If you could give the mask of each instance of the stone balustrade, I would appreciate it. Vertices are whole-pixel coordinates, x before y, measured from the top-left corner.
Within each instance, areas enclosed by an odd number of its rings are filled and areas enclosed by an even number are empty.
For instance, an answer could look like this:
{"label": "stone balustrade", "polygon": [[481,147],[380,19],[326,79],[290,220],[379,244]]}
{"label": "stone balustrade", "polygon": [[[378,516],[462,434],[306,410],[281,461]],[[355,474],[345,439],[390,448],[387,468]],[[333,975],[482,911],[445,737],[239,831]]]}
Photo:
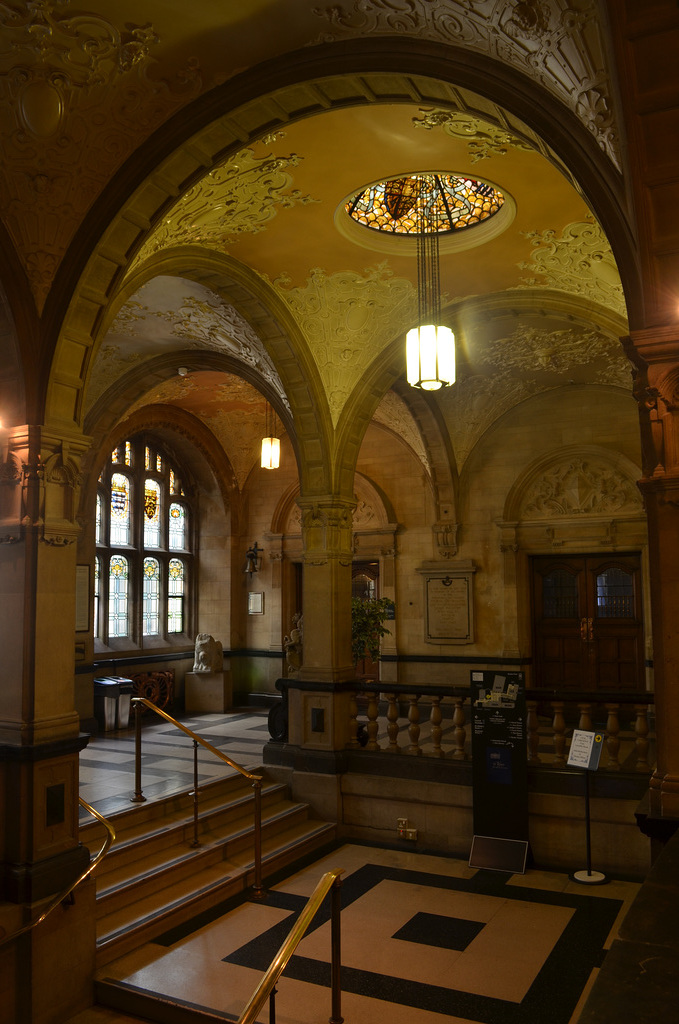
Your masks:
{"label": "stone balustrade", "polygon": [[[654,765],[654,737],[651,726],[654,713],[653,693],[629,693],[526,690],[526,731],[528,764],[554,768],[566,767],[572,730],[601,731],[604,737],[604,750],[600,769],[649,773]],[[349,748],[394,755],[423,756],[469,762],[471,758],[471,711],[469,690],[465,688],[367,684],[352,692],[350,704],[351,723]]]}

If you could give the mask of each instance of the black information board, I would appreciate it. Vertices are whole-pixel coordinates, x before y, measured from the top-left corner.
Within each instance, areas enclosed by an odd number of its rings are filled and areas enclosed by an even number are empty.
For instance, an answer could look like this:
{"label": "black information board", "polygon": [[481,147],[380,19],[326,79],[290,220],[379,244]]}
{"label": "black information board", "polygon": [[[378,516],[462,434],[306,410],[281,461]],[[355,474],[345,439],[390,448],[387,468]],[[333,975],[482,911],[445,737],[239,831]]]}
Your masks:
{"label": "black information board", "polygon": [[[483,863],[474,864],[470,858],[471,866],[495,868],[499,870],[517,871],[516,842],[521,843],[526,854],[528,843],[528,805],[524,675],[519,671],[471,671],[473,815],[474,839],[483,837]],[[514,849],[514,855],[508,856],[509,849]]]}

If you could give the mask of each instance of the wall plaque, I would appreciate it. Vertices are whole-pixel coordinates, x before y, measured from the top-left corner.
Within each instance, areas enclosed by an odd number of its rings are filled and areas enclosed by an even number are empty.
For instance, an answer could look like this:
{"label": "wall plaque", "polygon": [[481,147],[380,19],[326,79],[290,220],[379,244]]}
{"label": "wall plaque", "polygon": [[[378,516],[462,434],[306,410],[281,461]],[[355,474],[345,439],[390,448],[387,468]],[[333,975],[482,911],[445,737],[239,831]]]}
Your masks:
{"label": "wall plaque", "polygon": [[445,644],[465,644],[474,642],[473,615],[473,575],[476,568],[469,562],[456,563],[454,570],[449,562],[443,567],[438,563],[424,566],[416,570],[424,576],[425,617],[425,640],[430,643]]}

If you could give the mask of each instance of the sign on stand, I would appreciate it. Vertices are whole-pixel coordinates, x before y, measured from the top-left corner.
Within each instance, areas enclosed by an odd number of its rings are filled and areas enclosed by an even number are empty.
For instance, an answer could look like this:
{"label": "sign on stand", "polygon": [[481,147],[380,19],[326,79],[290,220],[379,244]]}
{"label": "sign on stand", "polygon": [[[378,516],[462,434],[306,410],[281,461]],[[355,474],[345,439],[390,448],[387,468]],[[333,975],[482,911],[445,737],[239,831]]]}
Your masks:
{"label": "sign on stand", "polygon": [[522,672],[494,671],[471,672],[472,724],[473,838],[469,862],[470,867],[524,873],[528,851],[528,806],[524,676]]}
{"label": "sign on stand", "polygon": [[603,742],[603,733],[575,729],[573,732],[567,765],[573,767],[582,769],[585,783],[585,814],[587,871],[580,870],[570,876],[573,880],[585,884],[603,884],[608,880],[603,873],[591,870],[590,806],[589,773],[598,770]]}

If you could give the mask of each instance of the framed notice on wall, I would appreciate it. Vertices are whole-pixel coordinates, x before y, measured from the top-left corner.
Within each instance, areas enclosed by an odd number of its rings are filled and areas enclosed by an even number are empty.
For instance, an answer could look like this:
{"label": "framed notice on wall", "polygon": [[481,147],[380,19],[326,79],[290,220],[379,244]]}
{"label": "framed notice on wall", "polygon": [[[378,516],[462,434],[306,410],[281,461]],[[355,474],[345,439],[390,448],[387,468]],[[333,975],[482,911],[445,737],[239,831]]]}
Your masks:
{"label": "framed notice on wall", "polygon": [[471,562],[456,563],[454,570],[451,566],[441,567],[440,563],[425,566],[417,570],[424,577],[424,622],[426,642],[440,644],[465,644],[474,642],[473,599],[473,581],[475,568]]}
{"label": "framed notice on wall", "polygon": [[253,615],[264,614],[264,594],[261,592],[250,592],[248,595],[248,614]]}

